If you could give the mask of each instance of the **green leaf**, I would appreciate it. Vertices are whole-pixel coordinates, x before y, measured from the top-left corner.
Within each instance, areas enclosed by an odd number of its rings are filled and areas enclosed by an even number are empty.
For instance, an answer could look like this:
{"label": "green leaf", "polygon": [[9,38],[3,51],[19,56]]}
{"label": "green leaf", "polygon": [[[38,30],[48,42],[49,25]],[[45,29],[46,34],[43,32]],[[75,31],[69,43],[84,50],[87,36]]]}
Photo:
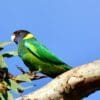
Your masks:
{"label": "green leaf", "polygon": [[17,83],[13,80],[9,79],[9,83],[11,83],[7,85],[9,85],[8,88],[18,93],[23,92],[24,88],[25,87],[23,87]]}
{"label": "green leaf", "polygon": [[7,58],[11,57],[16,56],[18,55],[17,51],[8,51],[10,52],[5,52],[1,54],[3,57],[9,57]]}
{"label": "green leaf", "polygon": [[21,74],[23,75],[18,75],[16,78],[16,80],[27,82],[31,82],[30,77],[30,76],[26,74]]}
{"label": "green leaf", "polygon": [[1,50],[6,46],[12,44],[14,42],[0,42],[0,50]]}
{"label": "green leaf", "polygon": [[14,100],[13,95],[9,92],[11,91],[7,91],[8,96],[8,100]]}
{"label": "green leaf", "polygon": [[3,56],[1,54],[0,56],[0,68],[7,68],[7,65],[5,61],[4,60]]}
{"label": "green leaf", "polygon": [[2,93],[0,93],[0,98],[1,100],[5,100],[5,99]]}

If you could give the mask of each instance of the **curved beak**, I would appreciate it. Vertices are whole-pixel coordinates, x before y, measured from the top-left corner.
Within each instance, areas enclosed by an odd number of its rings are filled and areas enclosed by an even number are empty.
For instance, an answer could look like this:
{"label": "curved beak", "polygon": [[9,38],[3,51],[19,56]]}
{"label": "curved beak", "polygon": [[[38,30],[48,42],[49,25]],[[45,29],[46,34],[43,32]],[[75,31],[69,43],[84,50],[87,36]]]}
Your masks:
{"label": "curved beak", "polygon": [[12,35],[11,38],[11,39],[14,43],[15,37],[15,35]]}

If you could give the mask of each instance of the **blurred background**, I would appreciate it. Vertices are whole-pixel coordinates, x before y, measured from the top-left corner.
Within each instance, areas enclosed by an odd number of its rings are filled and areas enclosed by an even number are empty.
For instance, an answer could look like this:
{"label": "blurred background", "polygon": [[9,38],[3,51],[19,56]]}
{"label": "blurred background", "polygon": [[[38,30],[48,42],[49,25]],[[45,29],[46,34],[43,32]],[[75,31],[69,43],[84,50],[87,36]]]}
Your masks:
{"label": "blurred background", "polygon": [[[34,34],[40,42],[41,42],[47,47],[61,59],[68,64],[74,67],[100,59],[100,53],[99,55],[100,49],[100,1],[98,0],[3,0],[1,1],[0,2],[0,42],[6,41],[10,41],[10,39],[12,32],[18,29],[24,29],[28,30]],[[19,74],[21,73],[17,70],[16,65],[18,65],[22,67],[27,70],[27,69],[19,57],[14,57],[9,59],[5,59],[7,62],[9,69],[9,71],[15,75]],[[31,83],[23,83],[24,86],[34,86],[30,89],[29,89],[22,94],[26,94],[37,89],[51,81],[52,79],[48,77],[49,78],[46,78],[34,81]],[[98,100],[98,97],[100,97],[100,92],[98,91],[86,98],[83,99],[86,100]],[[13,46],[8,47],[4,50],[16,50],[16,45],[11,45]],[[15,98],[21,95],[13,93],[15,97]]]}

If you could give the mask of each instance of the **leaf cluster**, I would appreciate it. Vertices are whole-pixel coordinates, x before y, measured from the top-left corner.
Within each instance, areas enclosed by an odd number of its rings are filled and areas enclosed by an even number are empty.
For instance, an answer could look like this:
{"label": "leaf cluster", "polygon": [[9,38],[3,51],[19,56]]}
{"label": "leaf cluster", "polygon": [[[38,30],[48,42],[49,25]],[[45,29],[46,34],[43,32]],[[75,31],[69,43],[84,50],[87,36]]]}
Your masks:
{"label": "leaf cluster", "polygon": [[[25,88],[20,85],[19,82],[31,81],[29,75],[27,74],[23,75],[25,74],[23,74],[16,76],[15,76],[8,72],[8,68],[9,68],[4,59],[5,57],[8,58],[19,55],[17,53],[17,51],[10,51],[6,52],[0,53],[0,100],[13,100],[14,99],[10,91],[12,90],[13,91],[19,93],[23,92],[25,89]],[[4,47],[9,45],[13,43],[14,42],[1,42],[0,45],[0,51],[4,49]]]}

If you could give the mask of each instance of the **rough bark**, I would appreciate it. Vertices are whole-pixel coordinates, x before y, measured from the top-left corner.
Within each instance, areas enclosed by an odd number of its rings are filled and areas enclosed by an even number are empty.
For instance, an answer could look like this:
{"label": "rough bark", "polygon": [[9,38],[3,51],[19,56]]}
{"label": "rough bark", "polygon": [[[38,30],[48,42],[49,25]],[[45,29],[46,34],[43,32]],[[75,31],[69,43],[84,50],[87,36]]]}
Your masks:
{"label": "rough bark", "polygon": [[82,98],[87,96],[95,91],[100,89],[100,60],[87,64],[85,64],[71,70],[64,73],[60,75],[54,79],[49,83],[43,87],[34,92],[31,93],[25,96],[19,98],[16,100],[78,100],[82,99]]}

